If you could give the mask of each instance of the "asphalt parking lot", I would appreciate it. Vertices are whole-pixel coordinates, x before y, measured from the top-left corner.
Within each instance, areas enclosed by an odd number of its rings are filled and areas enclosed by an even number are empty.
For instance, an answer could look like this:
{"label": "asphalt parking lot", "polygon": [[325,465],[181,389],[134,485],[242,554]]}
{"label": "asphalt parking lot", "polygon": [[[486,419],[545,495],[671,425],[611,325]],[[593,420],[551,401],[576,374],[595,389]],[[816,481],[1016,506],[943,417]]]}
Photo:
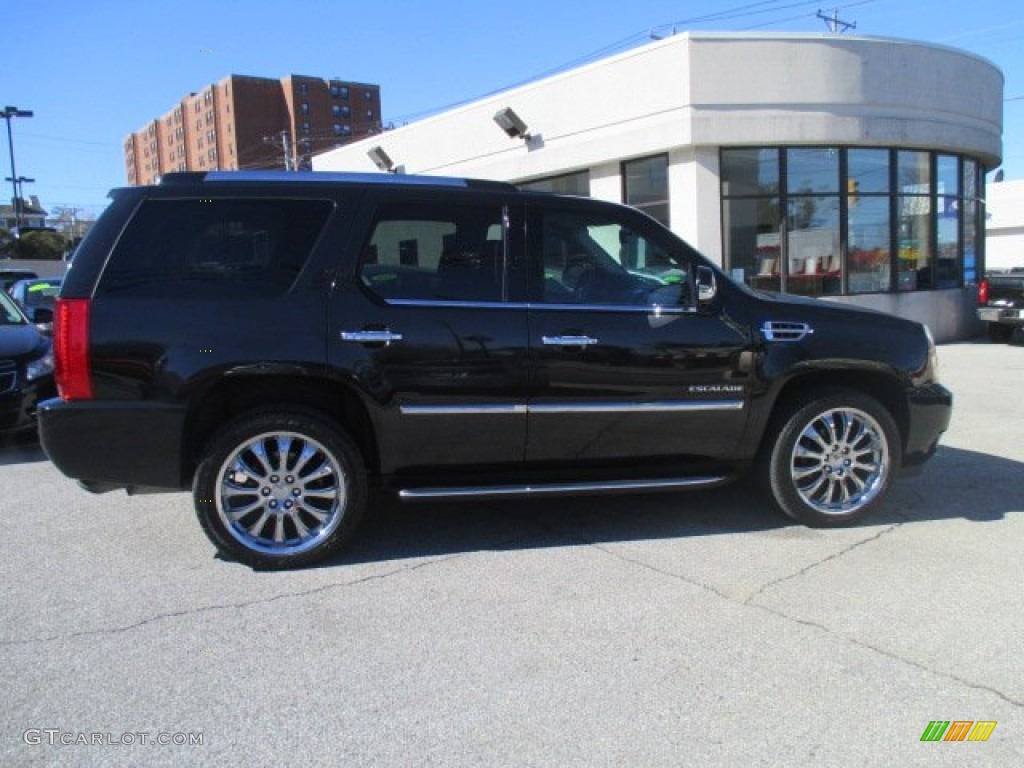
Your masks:
{"label": "asphalt parking lot", "polygon": [[[89,495],[59,474],[32,443],[0,446],[0,508],[4,528],[0,653],[3,696],[0,765],[644,766],[848,766],[1024,766],[1024,349],[980,342],[945,345],[939,350],[942,379],[955,393],[954,420],[939,453],[920,476],[899,481],[884,512],[860,528],[823,532],[790,525],[750,488],[618,498],[385,507],[367,522],[348,554],[322,567],[290,573],[259,573],[217,558],[200,531],[187,496]],[[925,729],[934,721],[996,721],[987,742],[921,742]]]}

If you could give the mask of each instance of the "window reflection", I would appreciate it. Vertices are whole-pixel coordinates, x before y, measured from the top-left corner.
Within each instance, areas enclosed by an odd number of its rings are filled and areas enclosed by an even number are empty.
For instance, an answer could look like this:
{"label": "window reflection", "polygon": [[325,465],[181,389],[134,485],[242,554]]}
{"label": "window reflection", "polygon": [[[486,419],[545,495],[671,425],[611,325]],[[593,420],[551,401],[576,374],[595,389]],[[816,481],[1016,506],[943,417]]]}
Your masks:
{"label": "window reflection", "polygon": [[849,202],[848,249],[848,289],[851,294],[887,291],[890,287],[891,259],[889,197],[860,198]]}
{"label": "window reflection", "polygon": [[842,270],[839,222],[839,196],[807,196],[791,198],[788,209],[787,259],[783,265],[786,269],[786,292],[810,296],[837,295],[842,292],[841,279]]}
{"label": "window reflection", "polygon": [[977,279],[983,229],[980,199],[983,169],[977,161],[949,154],[880,148],[768,147],[721,150],[724,262],[734,278],[757,288],[813,295],[825,295],[954,288]]}

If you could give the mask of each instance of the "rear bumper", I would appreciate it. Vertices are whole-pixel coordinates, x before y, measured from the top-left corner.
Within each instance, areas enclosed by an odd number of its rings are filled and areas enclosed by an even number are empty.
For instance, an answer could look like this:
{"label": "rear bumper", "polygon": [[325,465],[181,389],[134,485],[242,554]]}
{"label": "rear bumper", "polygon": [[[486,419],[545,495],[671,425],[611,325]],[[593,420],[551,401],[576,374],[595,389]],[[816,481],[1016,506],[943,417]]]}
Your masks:
{"label": "rear bumper", "polygon": [[38,413],[40,441],[44,451],[61,472],[87,486],[110,488],[145,488],[175,490],[187,488],[182,455],[183,427],[186,413],[184,407],[165,404],[127,402],[65,401],[58,398],[40,402]]}
{"label": "rear bumper", "polygon": [[1001,308],[995,307],[982,307],[977,310],[977,315],[980,320],[988,322],[993,322],[1016,325],[1024,325],[1024,309]]}
{"label": "rear bumper", "polygon": [[902,464],[904,469],[913,470],[933,456],[937,448],[940,436],[949,427],[952,411],[952,393],[940,384],[933,384],[911,390],[908,397],[909,413],[909,424]]}

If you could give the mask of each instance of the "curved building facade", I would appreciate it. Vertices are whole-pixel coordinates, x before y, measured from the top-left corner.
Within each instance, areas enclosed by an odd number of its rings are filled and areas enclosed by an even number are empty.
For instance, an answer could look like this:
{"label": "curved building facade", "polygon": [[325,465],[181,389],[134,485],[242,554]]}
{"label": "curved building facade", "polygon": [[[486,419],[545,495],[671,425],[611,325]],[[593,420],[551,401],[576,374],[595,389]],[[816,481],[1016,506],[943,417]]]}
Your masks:
{"label": "curved building facade", "polygon": [[[980,330],[974,317],[975,283],[984,265],[984,174],[1001,162],[1003,75],[992,63],[959,50],[909,41],[823,35],[682,34],[507,91],[315,157],[314,169],[362,171],[383,167],[402,172],[500,179],[531,187],[592,196],[634,205],[662,221],[742,282],[754,287],[858,303],[927,322],[939,340],[967,337]],[[498,112],[516,119],[496,125]]]}

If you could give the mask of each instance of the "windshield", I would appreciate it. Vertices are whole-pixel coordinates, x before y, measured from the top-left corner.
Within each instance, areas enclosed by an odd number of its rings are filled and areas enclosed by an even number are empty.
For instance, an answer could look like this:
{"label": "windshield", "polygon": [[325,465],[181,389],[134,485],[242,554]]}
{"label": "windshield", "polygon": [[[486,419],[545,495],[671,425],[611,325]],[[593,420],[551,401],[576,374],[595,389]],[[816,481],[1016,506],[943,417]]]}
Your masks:
{"label": "windshield", "polygon": [[27,321],[19,310],[14,302],[7,294],[0,292],[0,325],[24,325]]}
{"label": "windshield", "polygon": [[24,305],[28,308],[33,308],[40,307],[52,309],[61,287],[61,280],[56,280],[50,281],[43,280],[30,282],[27,286],[24,295]]}

